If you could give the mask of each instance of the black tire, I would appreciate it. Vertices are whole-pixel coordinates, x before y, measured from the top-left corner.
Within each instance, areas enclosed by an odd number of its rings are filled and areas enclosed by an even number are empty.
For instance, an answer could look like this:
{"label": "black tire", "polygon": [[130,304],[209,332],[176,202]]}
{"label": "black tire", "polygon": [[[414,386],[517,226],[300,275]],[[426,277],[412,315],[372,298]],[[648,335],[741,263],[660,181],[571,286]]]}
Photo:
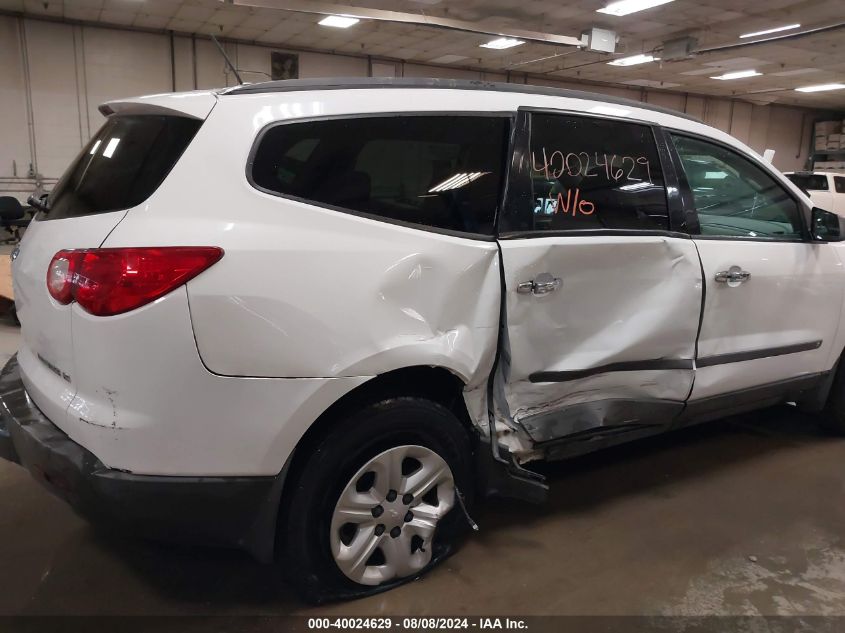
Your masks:
{"label": "black tire", "polygon": [[320,442],[299,471],[280,514],[277,542],[282,565],[289,580],[305,600],[316,603],[365,596],[384,591],[419,577],[452,553],[467,524],[458,502],[439,523],[434,536],[431,562],[416,575],[371,586],[355,583],[341,572],[332,555],[330,545],[330,525],[335,506],[343,489],[359,469],[375,456],[388,449],[408,444],[424,446],[440,455],[450,467],[456,485],[469,505],[472,501],[471,439],[455,415],[442,405],[422,398],[401,397],[389,399],[366,407],[338,422]]}
{"label": "black tire", "polygon": [[824,407],[819,416],[819,422],[821,427],[826,431],[831,434],[839,436],[845,436],[845,369],[841,361],[838,365],[834,379]]}

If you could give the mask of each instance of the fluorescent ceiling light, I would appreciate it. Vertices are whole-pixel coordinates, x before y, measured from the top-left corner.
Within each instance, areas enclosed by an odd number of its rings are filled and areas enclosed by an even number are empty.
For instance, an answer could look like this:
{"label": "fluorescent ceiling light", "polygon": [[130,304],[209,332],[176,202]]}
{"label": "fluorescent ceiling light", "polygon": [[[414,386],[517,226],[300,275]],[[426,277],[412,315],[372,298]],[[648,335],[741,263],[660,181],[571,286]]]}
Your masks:
{"label": "fluorescent ceiling light", "polygon": [[516,39],[508,38],[499,38],[480,45],[481,47],[499,50],[505,49],[524,44],[524,41]]}
{"label": "fluorescent ceiling light", "polygon": [[599,105],[601,106],[595,106],[588,109],[588,112],[593,113],[605,115],[616,116],[624,116],[630,113],[630,110],[626,109],[613,107],[609,106]]}
{"label": "fluorescent ceiling light", "polygon": [[797,88],[796,91],[809,93],[810,92],[814,92],[834,90],[845,89],[845,84],[837,83],[830,83],[832,84],[827,84],[808,86]]}
{"label": "fluorescent ceiling light", "polygon": [[101,143],[101,140],[97,140],[93,146],[89,153],[90,155],[94,155],[99,147]]}
{"label": "fluorescent ceiling light", "polygon": [[745,70],[739,71],[729,72],[719,76],[712,76],[711,79],[726,80],[731,80],[736,79],[747,78],[762,75],[762,73],[760,73],[755,70]]}
{"label": "fluorescent ceiling light", "polygon": [[490,172],[472,172],[468,173],[458,173],[430,189],[428,193],[439,193],[460,188],[467,185]]}
{"label": "fluorescent ceiling light", "polygon": [[674,0],[620,0],[610,4],[603,8],[596,11],[599,12],[617,16],[622,16],[665,4]]}
{"label": "fluorescent ceiling light", "polygon": [[799,24],[793,24],[765,30],[751,33],[748,33],[740,35],[740,39],[755,37],[783,31],[798,28],[802,25]]}
{"label": "fluorescent ceiling light", "polygon": [[610,65],[619,66],[629,66],[656,61],[660,58],[656,58],[649,54],[639,54],[637,55],[617,59],[607,63]]}
{"label": "fluorescent ceiling light", "polygon": [[318,24],[331,27],[340,28],[348,28],[359,22],[359,18],[344,16],[330,15],[318,22]]}

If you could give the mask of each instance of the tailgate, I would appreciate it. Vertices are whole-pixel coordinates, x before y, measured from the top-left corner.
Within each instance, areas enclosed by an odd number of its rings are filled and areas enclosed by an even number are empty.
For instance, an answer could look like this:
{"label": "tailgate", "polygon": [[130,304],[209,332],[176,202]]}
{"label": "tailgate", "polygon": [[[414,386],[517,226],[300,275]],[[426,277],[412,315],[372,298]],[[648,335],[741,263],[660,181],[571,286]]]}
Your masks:
{"label": "tailgate", "polygon": [[71,323],[71,305],[62,305],[52,299],[47,289],[46,278],[48,267],[53,256],[62,249],[97,247],[122,218],[126,211],[120,211],[54,221],[35,221],[31,223],[20,245],[19,253],[13,264],[14,293],[17,312],[21,323],[21,342],[18,356],[24,383],[30,395],[45,415],[62,429],[66,407],[75,393],[73,381],[74,374]]}

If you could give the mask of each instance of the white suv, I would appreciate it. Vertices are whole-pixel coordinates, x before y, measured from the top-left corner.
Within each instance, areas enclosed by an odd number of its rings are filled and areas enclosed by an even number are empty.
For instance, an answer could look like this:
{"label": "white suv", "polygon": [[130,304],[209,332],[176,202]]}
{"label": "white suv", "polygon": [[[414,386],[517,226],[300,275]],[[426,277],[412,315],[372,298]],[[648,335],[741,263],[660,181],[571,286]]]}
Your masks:
{"label": "white suv", "polygon": [[304,593],[313,599],[361,595],[417,577],[448,554],[470,519],[472,497],[496,494],[542,500],[546,483],[526,463],[560,458],[773,403],[792,401],[819,412],[834,430],[845,429],[845,378],[835,372],[845,339],[842,317],[845,282],[838,218],[813,207],[799,189],[731,136],[673,112],[605,96],[532,87],[438,80],[276,81],[221,91],[152,96],[108,103],[100,109],[109,118],[41,206],[12,263],[22,345],[1,378],[3,450],[86,516],[103,517],[145,534],[245,548],[263,561],[277,557]]}

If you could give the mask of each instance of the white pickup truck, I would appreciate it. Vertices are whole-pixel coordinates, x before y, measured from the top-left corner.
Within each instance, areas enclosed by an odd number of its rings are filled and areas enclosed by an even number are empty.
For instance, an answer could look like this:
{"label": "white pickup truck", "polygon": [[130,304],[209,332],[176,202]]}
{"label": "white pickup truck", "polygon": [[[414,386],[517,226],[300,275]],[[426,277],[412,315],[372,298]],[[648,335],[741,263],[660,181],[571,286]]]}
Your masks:
{"label": "white pickup truck", "polygon": [[813,172],[786,172],[785,174],[791,181],[808,194],[815,204],[819,207],[845,217],[845,173],[822,171]]}

